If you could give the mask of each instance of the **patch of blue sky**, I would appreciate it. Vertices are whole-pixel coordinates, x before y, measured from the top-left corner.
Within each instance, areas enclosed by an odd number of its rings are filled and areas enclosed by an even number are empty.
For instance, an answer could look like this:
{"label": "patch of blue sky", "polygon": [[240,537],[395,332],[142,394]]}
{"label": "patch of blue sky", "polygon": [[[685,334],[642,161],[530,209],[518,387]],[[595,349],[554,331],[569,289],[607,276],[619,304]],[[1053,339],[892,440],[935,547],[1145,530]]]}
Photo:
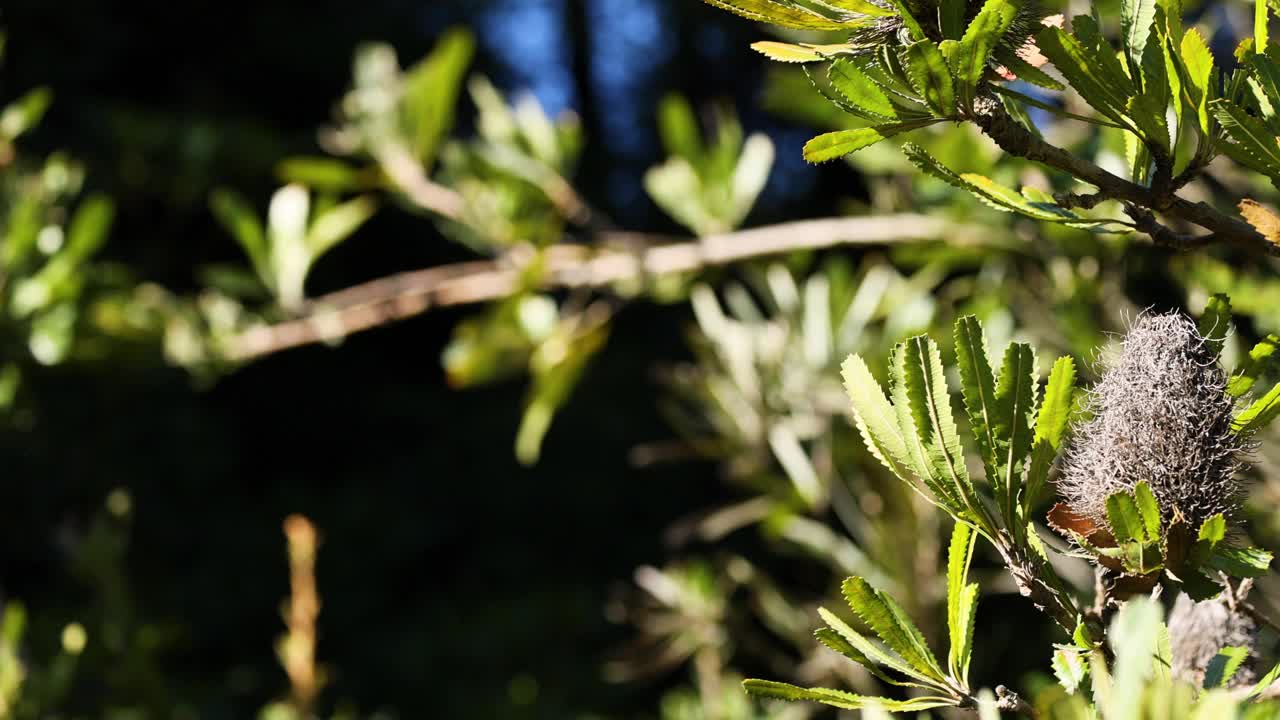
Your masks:
{"label": "patch of blue sky", "polygon": [[505,90],[518,94],[523,91],[531,92],[552,116],[573,108],[578,104],[572,72],[572,38],[566,37],[565,0],[495,0],[478,18],[476,24],[482,44],[501,64],[505,76],[499,79]]}
{"label": "patch of blue sky", "polygon": [[640,157],[652,155],[655,151],[652,109],[657,101],[655,84],[657,70],[669,61],[675,49],[670,28],[675,24],[663,3],[652,0],[589,0],[588,9],[592,32],[590,36],[592,91],[596,95],[599,121],[611,150],[623,156]]}

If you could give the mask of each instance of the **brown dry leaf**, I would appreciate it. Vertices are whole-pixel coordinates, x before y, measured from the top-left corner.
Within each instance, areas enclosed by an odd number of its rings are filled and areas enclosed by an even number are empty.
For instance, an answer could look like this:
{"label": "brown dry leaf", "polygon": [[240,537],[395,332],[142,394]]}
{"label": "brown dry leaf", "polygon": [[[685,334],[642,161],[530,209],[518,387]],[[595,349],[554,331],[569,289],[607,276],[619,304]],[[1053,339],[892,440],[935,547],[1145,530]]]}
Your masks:
{"label": "brown dry leaf", "polygon": [[1244,199],[1239,204],[1239,209],[1243,217],[1262,235],[1273,244],[1280,245],[1280,217],[1266,207],[1251,199]]}
{"label": "brown dry leaf", "polygon": [[1052,507],[1047,515],[1048,524],[1057,532],[1067,537],[1079,535],[1096,547],[1115,547],[1115,539],[1107,528],[1098,524],[1094,521],[1075,512],[1063,502],[1059,502]]}

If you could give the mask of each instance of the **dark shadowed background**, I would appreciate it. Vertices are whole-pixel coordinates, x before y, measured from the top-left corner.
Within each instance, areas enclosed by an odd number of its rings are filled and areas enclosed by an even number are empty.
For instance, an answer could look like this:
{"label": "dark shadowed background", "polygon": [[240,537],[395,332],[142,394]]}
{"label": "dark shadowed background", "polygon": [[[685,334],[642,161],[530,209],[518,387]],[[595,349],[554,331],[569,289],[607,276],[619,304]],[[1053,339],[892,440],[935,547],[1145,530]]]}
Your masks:
{"label": "dark shadowed background", "polygon": [[[291,511],[310,515],[325,537],[318,572],[324,600],[320,657],[334,672],[328,696],[368,711],[386,707],[405,717],[636,717],[650,713],[664,683],[619,687],[603,682],[599,666],[629,634],[604,618],[609,593],[640,563],[662,560],[661,528],[719,494],[712,466],[688,463],[636,470],[625,459],[634,443],[671,436],[654,411],[653,364],[682,357],[687,309],[639,305],[630,310],[549,435],[540,465],[522,469],[510,451],[524,387],[519,383],[463,393],[446,387],[438,360],[451,328],[467,311],[440,312],[352,338],[340,349],[291,350],[202,387],[181,371],[149,365],[51,369],[28,379],[29,408],[1,435],[0,591],[53,618],[101,612],[105,596],[142,628],[152,661],[81,681],[71,707],[91,713],[107,696],[207,718],[247,717],[285,685],[271,648],[288,579],[279,522]],[[232,186],[261,206],[276,185],[272,167],[286,155],[315,152],[315,133],[349,82],[352,52],[362,41],[390,41],[406,64],[423,55],[446,28],[460,23],[476,30],[481,50],[475,69],[509,90],[530,89],[549,110],[581,113],[590,146],[577,179],[591,201],[631,228],[674,231],[642,192],[639,176],[659,158],[651,109],[665,92],[681,91],[698,103],[728,98],[739,106],[747,130],[767,130],[779,145],[779,162],[752,222],[831,213],[840,194],[857,191],[858,179],[845,167],[811,170],[799,158],[807,133],[756,109],[763,61],[746,47],[760,32],[750,24],[691,0],[403,0],[173,3],[7,0],[0,11],[11,44],[0,82],[6,98],[37,84],[54,88],[56,104],[28,146],[37,152],[65,149],[91,168],[88,185],[113,195],[120,211],[105,253],[145,278],[178,290],[197,287],[196,267],[236,258],[239,251],[206,210],[212,188]],[[310,288],[319,293],[383,274],[466,257],[419,221],[388,211],[318,266]],[[68,553],[67,533],[84,531],[112,488],[132,492],[133,524],[123,561],[128,588],[85,569]]]}

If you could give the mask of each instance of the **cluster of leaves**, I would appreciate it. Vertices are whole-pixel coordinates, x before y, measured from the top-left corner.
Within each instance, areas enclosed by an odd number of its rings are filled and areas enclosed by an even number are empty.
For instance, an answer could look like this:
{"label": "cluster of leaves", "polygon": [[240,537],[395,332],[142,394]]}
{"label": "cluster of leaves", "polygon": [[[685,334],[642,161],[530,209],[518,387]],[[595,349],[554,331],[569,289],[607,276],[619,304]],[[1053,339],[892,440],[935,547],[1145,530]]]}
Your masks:
{"label": "cluster of leaves", "polygon": [[[1054,195],[1032,186],[1018,191],[972,173],[956,173],[911,144],[904,149],[919,169],[969,192],[991,206],[1041,221],[1112,231],[1142,230],[1160,242],[1177,245],[1179,237],[1150,218],[1150,211],[1164,211],[1238,240],[1262,237],[1273,243],[1280,237],[1280,219],[1258,203],[1246,202],[1240,209],[1257,234],[1231,218],[1174,208],[1177,190],[1192,181],[1219,154],[1275,180],[1280,172],[1274,105],[1280,101],[1274,52],[1266,31],[1270,10],[1265,0],[1256,3],[1254,34],[1237,49],[1238,66],[1224,75],[1199,31],[1183,27],[1181,5],[1164,0],[1126,0],[1120,7],[1119,49],[1110,44],[1097,14],[1073,17],[1068,30],[1059,16],[1042,19],[1014,0],[906,2],[756,2],[752,0],[716,0],[711,4],[786,28],[844,33],[848,42],[828,44],[761,42],[755,48],[783,63],[828,63],[825,86],[819,88],[831,103],[868,125],[820,135],[805,146],[805,156],[814,163],[837,159],[897,135],[946,121],[972,121],[1007,152],[1045,163],[1096,187],[1086,203],[1070,193]],[[1129,178],[1121,178],[1044,142],[1028,108],[1090,123],[1122,134]],[[1087,116],[1069,112],[1042,97],[1071,88],[1095,114]],[[1124,202],[1130,219],[1078,213],[1110,198]],[[1031,96],[999,83],[1014,79],[1040,87]],[[1057,70],[1052,76],[1041,68],[1048,62]]]}
{"label": "cluster of leaves", "polygon": [[[857,577],[843,586],[848,603],[884,644],[878,647],[827,612],[822,616],[834,630],[819,630],[820,640],[893,684],[926,689],[930,694],[902,701],[764,681],[746,681],[747,690],[774,698],[813,700],[849,709],[873,703],[889,711],[977,703],[966,685],[976,587],[966,581],[975,539],[983,536],[995,547],[1023,594],[1029,597],[1074,638],[1074,646],[1060,646],[1053,663],[1066,691],[1075,694],[1086,671],[1094,674],[1093,700],[1107,718],[1139,717],[1148,670],[1131,679],[1131,663],[1152,663],[1152,655],[1133,654],[1144,642],[1126,638],[1125,622],[1136,610],[1123,611],[1112,625],[1112,636],[1080,607],[1051,565],[1031,517],[1073,415],[1075,372],[1071,358],[1058,359],[1041,394],[1032,348],[1019,342],[1008,345],[998,376],[992,370],[981,325],[973,317],[962,317],[955,325],[955,348],[965,410],[987,481],[988,496],[971,478],[950,403],[950,394],[937,343],[923,335],[895,346],[890,358],[891,389],[887,397],[862,358],[854,354],[844,364],[844,377],[858,428],[870,451],[891,471],[956,520],[948,568],[948,625],[953,646],[945,673],[901,608]],[[1132,493],[1118,492],[1107,498],[1109,528],[1097,528],[1088,536],[1069,528],[1070,536],[1104,567],[1118,573],[1109,600],[1118,604],[1136,592],[1149,591],[1163,570],[1171,583],[1196,597],[1211,597],[1224,590],[1204,576],[1253,578],[1267,572],[1271,554],[1225,543],[1227,521],[1221,514],[1208,519],[1193,538],[1175,517],[1168,528],[1148,484],[1140,483]],[[1239,413],[1235,428],[1251,432],[1275,417],[1273,390]],[[1248,387],[1270,355],[1268,339],[1232,378],[1232,388]],[[1220,342],[1229,323],[1229,303],[1216,297],[1202,322]],[[1091,716],[1090,702],[1069,700],[1081,709],[1066,717]],[[1114,669],[1102,647],[1109,639],[1117,657]],[[1221,667],[1205,681],[1215,687],[1224,683]],[[1167,634],[1163,651],[1152,654],[1168,668]],[[1201,703],[1228,702],[1211,693],[1201,697]],[[1115,688],[1121,678],[1135,684],[1125,693]],[[1251,696],[1256,698],[1275,678],[1269,676]],[[1143,587],[1133,587],[1135,577],[1152,580]],[[901,677],[882,675],[887,668]]]}

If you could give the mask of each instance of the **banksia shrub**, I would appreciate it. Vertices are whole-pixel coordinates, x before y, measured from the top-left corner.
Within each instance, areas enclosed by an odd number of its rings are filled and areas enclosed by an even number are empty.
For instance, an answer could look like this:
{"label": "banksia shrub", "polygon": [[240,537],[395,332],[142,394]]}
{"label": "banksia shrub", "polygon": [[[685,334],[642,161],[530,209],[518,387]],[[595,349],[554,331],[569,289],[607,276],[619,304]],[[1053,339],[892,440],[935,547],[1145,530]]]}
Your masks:
{"label": "banksia shrub", "polygon": [[1058,488],[1069,507],[1078,515],[1102,524],[1106,522],[1107,498],[1118,492],[1132,492],[1143,480],[1149,484],[1165,522],[1179,513],[1194,527],[1216,514],[1232,515],[1240,503],[1240,486],[1237,478],[1248,443],[1232,430],[1234,401],[1226,392],[1228,376],[1218,364],[1216,353],[1189,318],[1180,314],[1146,314],[1137,320],[1125,338],[1122,350],[1087,397],[1092,419],[1080,426],[1066,456]]}

